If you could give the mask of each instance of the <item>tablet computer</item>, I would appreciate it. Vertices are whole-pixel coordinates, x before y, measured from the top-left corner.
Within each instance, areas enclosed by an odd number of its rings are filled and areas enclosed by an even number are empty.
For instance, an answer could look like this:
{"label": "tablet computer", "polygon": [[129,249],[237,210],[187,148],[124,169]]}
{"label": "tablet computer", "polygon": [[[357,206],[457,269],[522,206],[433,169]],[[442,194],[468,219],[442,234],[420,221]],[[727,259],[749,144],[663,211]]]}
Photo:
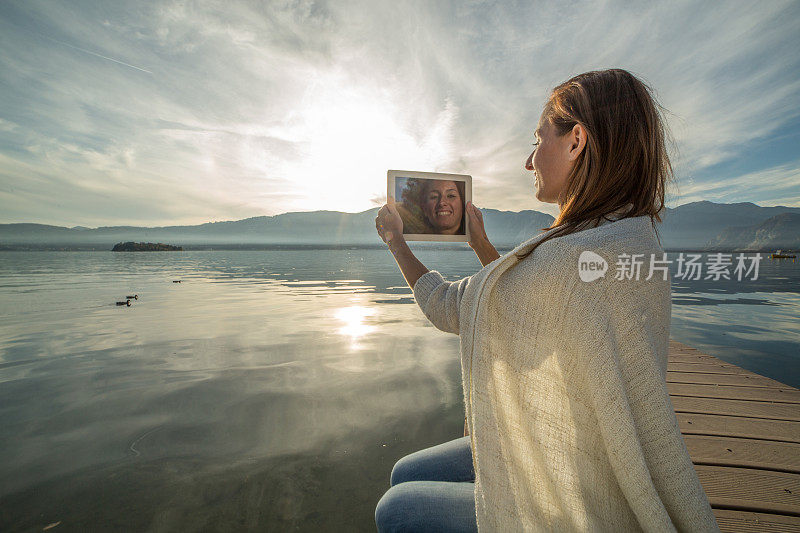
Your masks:
{"label": "tablet computer", "polygon": [[403,235],[406,240],[458,242],[468,242],[470,238],[466,207],[466,203],[472,200],[472,177],[467,175],[395,170],[388,170],[387,175],[387,196],[393,199],[403,222]]}

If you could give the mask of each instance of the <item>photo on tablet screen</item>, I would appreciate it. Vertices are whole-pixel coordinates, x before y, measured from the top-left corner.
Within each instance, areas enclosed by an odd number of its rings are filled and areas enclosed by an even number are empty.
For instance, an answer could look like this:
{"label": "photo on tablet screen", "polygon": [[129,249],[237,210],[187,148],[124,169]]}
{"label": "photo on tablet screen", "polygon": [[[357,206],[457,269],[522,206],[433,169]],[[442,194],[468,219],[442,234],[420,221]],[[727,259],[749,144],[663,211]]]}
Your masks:
{"label": "photo on tablet screen", "polygon": [[403,221],[403,235],[408,240],[458,241],[464,242],[468,241],[468,226],[466,212],[466,202],[471,200],[471,176],[461,175],[404,171],[389,171],[389,189],[388,194],[394,198],[396,207]]}

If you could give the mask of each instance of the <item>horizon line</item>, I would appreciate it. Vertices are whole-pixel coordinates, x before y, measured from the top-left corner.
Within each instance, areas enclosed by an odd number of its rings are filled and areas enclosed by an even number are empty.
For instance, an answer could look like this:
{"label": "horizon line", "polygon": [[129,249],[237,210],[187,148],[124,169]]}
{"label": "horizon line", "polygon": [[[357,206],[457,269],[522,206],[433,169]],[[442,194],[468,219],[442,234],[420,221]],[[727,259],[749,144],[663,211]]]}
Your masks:
{"label": "horizon line", "polygon": [[[271,215],[257,215],[238,219],[216,220],[209,221],[191,224],[168,224],[157,226],[134,226],[135,227],[148,227],[153,228],[173,226],[192,226],[230,222],[240,222],[244,220],[259,218],[269,218],[291,214],[312,213],[335,213],[355,215],[356,214],[362,214],[372,210],[379,209],[380,205],[365,210],[359,211],[349,211],[327,210],[322,209],[307,211],[288,211]],[[665,209],[674,209],[687,205],[699,203],[708,203],[719,205],[751,204],[757,207],[764,208],[783,208],[800,209],[800,206],[772,205],[768,206],[760,205],[752,201],[732,202],[716,202],[708,200],[698,200],[671,207],[665,205]],[[79,228],[94,229],[105,227],[114,227],[133,226],[132,224],[123,224],[119,226],[97,226],[93,227],[80,225],[68,226],[62,226],[39,222],[27,222],[0,222],[0,225],[25,224],[33,224],[71,229]],[[517,211],[499,209],[488,207],[482,207],[481,210],[492,210],[501,212],[520,213],[524,211],[532,211],[549,216],[554,216],[548,213],[532,209],[524,209]]]}

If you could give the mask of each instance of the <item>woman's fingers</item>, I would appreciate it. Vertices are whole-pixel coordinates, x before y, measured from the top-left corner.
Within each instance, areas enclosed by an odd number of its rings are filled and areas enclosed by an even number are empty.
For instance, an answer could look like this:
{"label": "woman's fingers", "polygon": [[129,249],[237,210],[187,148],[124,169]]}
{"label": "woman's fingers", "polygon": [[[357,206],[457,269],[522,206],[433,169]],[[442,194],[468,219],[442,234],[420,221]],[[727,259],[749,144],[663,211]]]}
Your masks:
{"label": "woman's fingers", "polygon": [[385,242],[383,226],[382,220],[380,216],[376,216],[375,220],[375,224],[376,228],[378,234],[381,238]]}
{"label": "woman's fingers", "polygon": [[476,219],[482,222],[483,218],[482,213],[475,205],[470,202],[469,203],[469,209],[471,214],[473,214]]}
{"label": "woman's fingers", "polygon": [[380,208],[375,219],[376,229],[384,242],[388,244],[393,240],[394,236],[402,234],[403,226],[402,218],[399,213],[391,196],[389,202]]}
{"label": "woman's fingers", "polygon": [[470,201],[470,207],[473,213],[477,216],[482,219],[482,213],[479,208],[478,208],[473,204]]}
{"label": "woman's fingers", "polygon": [[482,213],[476,206],[470,202],[469,207],[470,217],[469,221],[470,231],[471,232],[473,241],[479,240],[487,238]]}
{"label": "woman's fingers", "polygon": [[390,213],[388,205],[383,205],[379,211],[375,219],[376,230],[381,238],[387,244],[391,239],[393,235],[392,231],[388,231],[388,222],[387,217]]}

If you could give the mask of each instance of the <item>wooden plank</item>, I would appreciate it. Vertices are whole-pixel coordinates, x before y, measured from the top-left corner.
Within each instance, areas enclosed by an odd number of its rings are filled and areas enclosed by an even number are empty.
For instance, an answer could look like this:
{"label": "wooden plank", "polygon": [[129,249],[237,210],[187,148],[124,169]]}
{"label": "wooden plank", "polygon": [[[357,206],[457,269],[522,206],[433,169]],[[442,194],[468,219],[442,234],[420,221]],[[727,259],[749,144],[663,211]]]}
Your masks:
{"label": "wooden plank", "polygon": [[688,357],[692,356],[704,358],[713,357],[712,355],[701,352],[698,350],[687,349],[675,348],[671,348],[668,353],[671,356],[681,356]]}
{"label": "wooden plank", "polygon": [[698,477],[712,507],[716,508],[800,516],[800,474],[777,472],[752,469],[701,465],[695,465]]}
{"label": "wooden plank", "polygon": [[686,353],[704,355],[709,355],[702,352],[694,347],[686,345],[678,344],[674,344],[670,346],[670,351],[676,353]]}
{"label": "wooden plank", "polygon": [[800,532],[800,391],[794,388],[693,350],[680,343],[671,342],[668,362],[667,385],[685,443],[716,516],[721,532]]}
{"label": "wooden plank", "polygon": [[691,366],[696,368],[702,366],[713,366],[733,369],[734,371],[740,367],[733,365],[711,358],[700,359],[695,357],[673,357],[669,356],[667,362],[668,366],[677,364]]}
{"label": "wooden plank", "polygon": [[796,404],[782,403],[758,402],[742,400],[707,398],[702,398],[679,396],[670,396],[675,412],[738,416],[764,419],[800,421],[800,410]]}
{"label": "wooden plank", "polygon": [[732,437],[765,439],[776,441],[800,443],[800,422],[779,420],[766,420],[757,418],[689,413],[676,413],[680,429],[683,435],[712,435]]}
{"label": "wooden plank", "polygon": [[786,388],[787,386],[776,381],[756,374],[751,375],[740,373],[719,374],[692,372],[667,371],[667,383],[696,384],[711,384],[735,386],[744,386],[770,388]]}
{"label": "wooden plank", "polygon": [[722,363],[712,360],[685,360],[669,358],[667,362],[668,370],[675,365],[680,365],[692,370],[696,370],[704,368],[715,369],[722,369],[731,372],[747,372],[747,371],[736,366]]}
{"label": "wooden plank", "polygon": [[715,364],[722,365],[727,364],[720,360],[711,356],[683,355],[668,355],[668,363],[672,362],[688,364]]}
{"label": "wooden plank", "polygon": [[672,349],[667,353],[671,356],[683,357],[708,358],[714,357],[710,355],[696,350],[682,349]]}
{"label": "wooden plank", "polygon": [[689,350],[696,350],[696,348],[692,346],[673,339],[669,340],[670,345]]}
{"label": "wooden plank", "polygon": [[746,375],[753,376],[763,376],[737,366],[712,362],[697,363],[677,362],[668,362],[667,367],[667,372],[694,372],[716,374]]}
{"label": "wooden plank", "polygon": [[693,462],[697,464],[753,468],[800,474],[800,443],[790,443],[730,437],[694,435],[685,435],[684,440]]}
{"label": "wooden plank", "polygon": [[724,509],[713,509],[718,525],[722,533],[800,533],[800,517],[749,512]]}
{"label": "wooden plank", "polygon": [[720,398],[769,402],[779,402],[789,404],[800,404],[800,390],[789,387],[783,388],[772,388],[750,387],[719,385],[689,384],[668,383],[667,387],[670,395],[681,396],[688,396],[700,398]]}
{"label": "wooden plank", "polygon": [[759,375],[732,365],[722,365],[715,363],[701,362],[675,362],[669,361],[667,367],[668,372],[674,371],[685,372],[698,372],[714,374],[723,374],[740,375],[744,374],[751,375]]}

